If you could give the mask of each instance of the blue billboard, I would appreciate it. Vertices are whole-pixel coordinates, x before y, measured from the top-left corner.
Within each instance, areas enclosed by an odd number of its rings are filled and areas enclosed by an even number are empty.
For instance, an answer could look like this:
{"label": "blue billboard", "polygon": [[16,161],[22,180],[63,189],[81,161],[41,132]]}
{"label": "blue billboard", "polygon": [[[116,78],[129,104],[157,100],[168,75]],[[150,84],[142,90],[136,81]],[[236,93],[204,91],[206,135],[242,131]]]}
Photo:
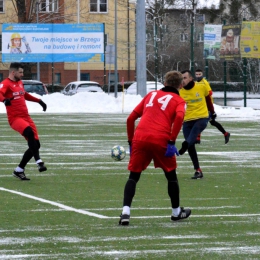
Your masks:
{"label": "blue billboard", "polygon": [[104,26],[103,22],[98,24],[2,24],[2,62],[104,62]]}

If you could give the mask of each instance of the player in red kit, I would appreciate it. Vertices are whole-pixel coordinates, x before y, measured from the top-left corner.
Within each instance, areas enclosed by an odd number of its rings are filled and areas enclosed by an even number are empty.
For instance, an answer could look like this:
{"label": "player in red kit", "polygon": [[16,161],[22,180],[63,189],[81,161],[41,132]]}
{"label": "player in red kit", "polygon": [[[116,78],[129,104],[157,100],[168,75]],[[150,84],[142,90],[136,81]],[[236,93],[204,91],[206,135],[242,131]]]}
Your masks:
{"label": "player in red kit", "polygon": [[40,157],[39,152],[40,144],[37,129],[35,125],[28,112],[26,104],[26,100],[39,103],[43,107],[43,111],[46,111],[47,106],[42,100],[35,97],[26,92],[23,85],[21,79],[23,75],[23,67],[21,63],[11,63],[9,70],[9,75],[7,79],[3,80],[0,86],[0,100],[5,104],[7,113],[8,121],[12,129],[18,132],[27,140],[29,148],[26,150],[19,165],[14,169],[13,176],[18,178],[21,180],[31,180],[27,178],[24,171],[25,167],[33,156],[40,172],[46,171],[47,169]]}
{"label": "player in red kit", "polygon": [[[182,126],[186,107],[186,103],[179,95],[179,91],[182,87],[183,75],[176,71],[171,71],[165,74],[165,87],[160,90],[148,93],[132,112],[127,119],[127,132],[130,151],[130,160],[128,166],[130,173],[129,178],[125,186],[124,193],[123,208],[119,223],[121,225],[128,225],[130,218],[130,209],[133,198],[135,194],[136,185],[141,175],[141,172],[145,170],[153,159],[155,168],[162,168],[168,181],[168,194],[171,201],[172,211],[171,220],[175,221],[178,220],[188,218],[192,210],[180,207],[179,190],[179,186],[176,171],[176,155],[179,155],[175,143]],[[135,121],[141,117],[140,122],[135,129]]]}

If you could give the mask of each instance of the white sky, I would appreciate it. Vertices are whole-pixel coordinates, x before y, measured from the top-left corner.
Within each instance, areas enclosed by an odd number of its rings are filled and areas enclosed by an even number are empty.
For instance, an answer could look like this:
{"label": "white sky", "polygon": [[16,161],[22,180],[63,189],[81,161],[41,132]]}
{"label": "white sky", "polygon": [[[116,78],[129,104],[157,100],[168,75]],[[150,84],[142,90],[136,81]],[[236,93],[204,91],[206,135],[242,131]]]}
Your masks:
{"label": "white sky", "polygon": [[200,8],[205,7],[205,6],[209,8],[210,7],[211,7],[213,3],[216,7],[217,5],[218,7],[220,0],[198,0],[198,8]]}
{"label": "white sky", "polygon": [[[71,113],[123,113],[129,114],[142,99],[139,95],[122,95],[122,93],[118,93],[118,97],[116,99],[113,94],[108,95],[107,93],[81,93],[71,96],[66,96],[60,93],[54,93],[44,96],[40,96],[33,94],[35,96],[42,99],[47,105],[47,109],[46,113],[50,114],[55,113],[62,113],[66,114]],[[247,107],[244,108],[243,92],[227,92],[227,98],[235,97],[240,99],[237,101],[228,102],[228,107],[223,107],[215,104],[214,106],[217,114],[217,118],[238,118],[242,120],[260,118],[260,99],[255,98],[260,98],[260,94],[247,94]],[[29,113],[44,113],[41,106],[37,103],[31,102],[27,102]],[[223,92],[214,92],[212,96],[216,99],[225,97]],[[5,107],[3,103],[0,103],[0,113],[5,113]]]}

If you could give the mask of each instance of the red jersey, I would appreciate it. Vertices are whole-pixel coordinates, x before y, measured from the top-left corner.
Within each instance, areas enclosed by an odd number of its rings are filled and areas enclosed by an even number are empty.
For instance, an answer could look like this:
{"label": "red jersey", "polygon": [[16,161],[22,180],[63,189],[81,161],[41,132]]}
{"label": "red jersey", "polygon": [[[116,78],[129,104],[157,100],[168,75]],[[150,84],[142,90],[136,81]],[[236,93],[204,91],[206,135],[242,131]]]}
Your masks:
{"label": "red jersey", "polygon": [[24,88],[23,84],[21,80],[17,81],[12,81],[12,80],[8,78],[4,80],[3,80],[1,84],[0,85],[0,101],[2,101],[7,98],[12,99],[11,101],[11,105],[6,107],[7,114],[10,125],[14,118],[24,118],[29,117],[28,108],[27,108],[25,100],[36,102],[40,102],[40,99],[34,97],[25,91]]}
{"label": "red jersey", "polygon": [[[143,141],[147,141],[150,143],[161,144],[162,141],[170,140],[175,141],[181,129],[185,113],[186,105],[185,101],[178,95],[172,92],[167,92],[160,90],[148,93],[143,99],[135,108],[128,118],[127,121],[127,132],[129,141],[136,140]],[[141,117],[140,121],[138,125],[135,130],[135,120],[139,117]]]}

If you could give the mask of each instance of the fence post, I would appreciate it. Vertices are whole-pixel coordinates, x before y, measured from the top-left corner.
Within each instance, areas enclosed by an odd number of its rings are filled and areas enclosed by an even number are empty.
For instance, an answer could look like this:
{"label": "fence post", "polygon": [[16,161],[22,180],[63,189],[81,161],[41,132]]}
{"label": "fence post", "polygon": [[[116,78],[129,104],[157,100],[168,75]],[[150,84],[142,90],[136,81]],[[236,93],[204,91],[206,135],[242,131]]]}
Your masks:
{"label": "fence post", "polygon": [[244,107],[248,106],[247,105],[247,59],[245,58],[243,58],[243,74],[244,90]]}

